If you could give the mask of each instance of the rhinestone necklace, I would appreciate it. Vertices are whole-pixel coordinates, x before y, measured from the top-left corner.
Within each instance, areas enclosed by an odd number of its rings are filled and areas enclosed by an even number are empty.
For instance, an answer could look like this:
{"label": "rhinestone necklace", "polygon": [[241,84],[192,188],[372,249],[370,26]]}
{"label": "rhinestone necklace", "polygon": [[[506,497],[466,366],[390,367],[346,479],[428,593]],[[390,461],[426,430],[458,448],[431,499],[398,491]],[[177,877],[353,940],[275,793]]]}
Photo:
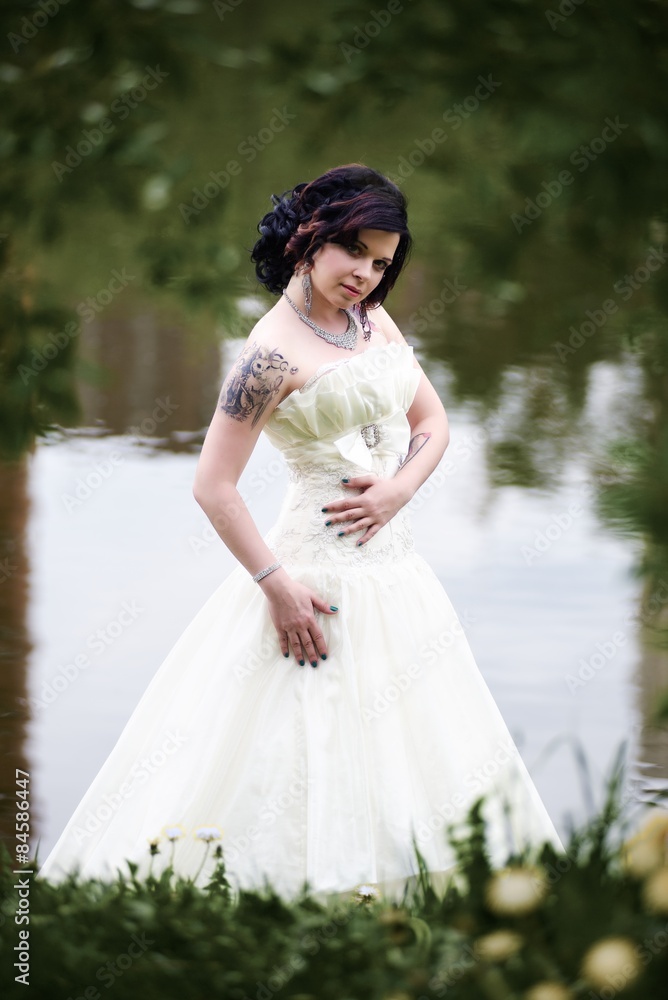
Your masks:
{"label": "rhinestone necklace", "polygon": [[288,302],[299,316],[301,320],[311,327],[317,335],[333,346],[342,348],[348,350],[353,350],[357,345],[358,340],[357,325],[354,317],[351,311],[347,309],[343,310],[348,317],[348,325],[347,329],[343,334],[337,335],[331,333],[325,330],[316,324],[301,311],[284,289],[283,294]]}

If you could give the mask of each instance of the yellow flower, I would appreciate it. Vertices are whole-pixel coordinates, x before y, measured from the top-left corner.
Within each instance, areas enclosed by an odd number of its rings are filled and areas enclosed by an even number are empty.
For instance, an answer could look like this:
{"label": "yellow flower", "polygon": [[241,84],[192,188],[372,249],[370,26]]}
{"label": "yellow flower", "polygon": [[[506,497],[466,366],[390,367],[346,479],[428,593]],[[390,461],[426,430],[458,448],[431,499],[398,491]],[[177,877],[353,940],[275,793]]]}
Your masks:
{"label": "yellow flower", "polygon": [[520,950],[523,944],[522,936],[513,931],[501,929],[490,933],[477,939],[474,944],[474,950],[479,958],[485,961],[494,962],[504,961]]}
{"label": "yellow flower", "polygon": [[222,836],[222,832],[219,827],[215,826],[203,827],[197,828],[194,832],[194,836],[199,839],[209,842],[220,839]]}
{"label": "yellow flower", "polygon": [[585,979],[599,990],[612,987],[617,992],[638,976],[640,965],[635,944],[628,938],[611,936],[600,940],[588,950],[583,959],[581,970]]}
{"label": "yellow flower", "polygon": [[560,983],[549,981],[543,981],[536,984],[527,991],[524,996],[526,1000],[573,1000],[573,993],[567,988]]}
{"label": "yellow flower", "polygon": [[533,910],[542,902],[549,888],[544,873],[540,868],[518,867],[511,867],[493,873],[486,886],[485,895],[488,908],[498,915],[522,916]]}
{"label": "yellow flower", "polygon": [[624,845],[622,856],[625,867],[630,874],[641,879],[657,868],[668,862],[668,811],[653,808],[643,826]]}
{"label": "yellow flower", "polygon": [[656,914],[668,915],[668,867],[663,867],[649,875],[644,884],[642,892],[644,904],[648,910]]}

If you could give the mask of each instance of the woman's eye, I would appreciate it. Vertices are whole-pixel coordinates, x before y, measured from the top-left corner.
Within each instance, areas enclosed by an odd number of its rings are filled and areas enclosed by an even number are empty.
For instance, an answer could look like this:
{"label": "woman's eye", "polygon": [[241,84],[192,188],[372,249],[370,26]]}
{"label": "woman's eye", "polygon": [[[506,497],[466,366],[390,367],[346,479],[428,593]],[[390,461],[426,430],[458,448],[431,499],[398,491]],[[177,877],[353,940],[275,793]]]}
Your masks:
{"label": "woman's eye", "polygon": [[387,267],[387,262],[386,262],[382,260],[377,260],[375,263],[376,265],[379,269],[384,271]]}

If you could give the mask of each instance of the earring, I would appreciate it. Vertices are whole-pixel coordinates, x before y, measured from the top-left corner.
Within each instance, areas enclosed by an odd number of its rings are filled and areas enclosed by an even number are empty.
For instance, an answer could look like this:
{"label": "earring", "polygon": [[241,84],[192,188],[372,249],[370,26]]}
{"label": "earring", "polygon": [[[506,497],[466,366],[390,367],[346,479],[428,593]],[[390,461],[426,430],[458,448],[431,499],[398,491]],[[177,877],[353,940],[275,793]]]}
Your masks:
{"label": "earring", "polygon": [[310,314],[312,303],[312,287],[310,275],[310,272],[306,271],[303,275],[302,280],[302,286],[304,295],[305,307],[305,312],[307,316]]}
{"label": "earring", "polygon": [[366,302],[363,301],[359,303],[359,311],[360,321],[363,333],[363,337],[365,341],[369,341],[371,336],[371,329],[366,310]]}

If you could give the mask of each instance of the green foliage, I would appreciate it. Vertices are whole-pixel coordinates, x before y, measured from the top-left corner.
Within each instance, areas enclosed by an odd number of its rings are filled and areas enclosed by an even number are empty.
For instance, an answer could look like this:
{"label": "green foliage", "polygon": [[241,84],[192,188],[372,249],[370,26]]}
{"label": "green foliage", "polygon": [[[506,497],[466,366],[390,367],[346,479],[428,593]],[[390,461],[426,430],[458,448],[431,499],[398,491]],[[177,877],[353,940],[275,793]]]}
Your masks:
{"label": "green foliage", "polygon": [[[411,101],[421,125],[421,110],[437,93],[443,110],[473,94],[479,78],[493,77],[497,84],[490,97],[462,109],[463,119],[444,128],[452,133],[427,158],[428,167],[454,175],[467,186],[476,186],[485,212],[493,211],[499,221],[516,208],[561,166],[568,167],[570,153],[600,134],[606,118],[619,116],[626,128],[605,154],[604,175],[579,163],[573,170],[578,181],[564,199],[570,209],[568,227],[590,243],[591,250],[605,245],[615,229],[635,228],[639,220],[667,209],[663,179],[668,163],[668,130],[663,99],[668,78],[666,2],[659,0],[571,3],[477,0],[426,0],[420,3],[386,4],[373,11],[357,0],[335,0],[328,24],[307,25],[272,51],[277,64],[290,73],[296,87],[321,107],[320,128],[324,132],[342,118],[354,126],[389,106]],[[467,148],[455,140],[472,125],[487,135],[485,157],[463,163]],[[516,253],[519,240],[507,240],[507,249]],[[533,234],[544,225],[545,218],[530,229]]]}
{"label": "green foliage", "polygon": [[[222,285],[230,271],[230,259],[209,231],[215,227],[225,200],[222,196],[202,217],[203,238],[187,240],[181,227],[168,226],[166,208],[172,209],[173,186],[188,173],[189,159],[183,152],[171,153],[163,142],[169,131],[165,113],[170,101],[190,95],[200,59],[222,59],[227,48],[207,33],[208,6],[192,0],[98,0],[84,5],[50,0],[42,6],[23,2],[5,3],[0,11],[0,35],[8,41],[0,63],[0,98],[4,116],[0,132],[0,290],[2,310],[0,321],[0,459],[16,459],[56,422],[75,422],[79,413],[74,381],[81,317],[66,308],[67,291],[58,290],[34,267],[35,249],[41,245],[52,248],[81,223],[81,206],[89,206],[94,221],[101,204],[121,213],[143,216],[132,248],[126,249],[121,264],[142,263],[146,285],[179,289],[187,301],[200,300]],[[83,239],[102,241],[106,235],[92,228]]]}
{"label": "green foliage", "polygon": [[[624,808],[621,796],[621,770],[615,768],[601,812],[572,833],[564,854],[545,844],[537,857],[514,856],[502,870],[490,868],[480,801],[474,805],[462,830],[449,836],[457,857],[457,873],[443,893],[434,891],[421,858],[418,885],[399,903],[361,892],[326,904],[305,892],[296,899],[284,900],[271,889],[231,893],[220,851],[213,876],[205,889],[175,874],[170,863],[160,875],[137,879],[135,866],[111,883],[72,875],[58,884],[30,876],[30,995],[36,997],[83,996],[96,1000],[113,986],[126,1000],[176,997],[269,1000],[276,995],[295,1000],[393,1000],[441,998],[506,1000],[527,996],[531,986],[544,981],[562,985],[559,997],[590,996],[590,991],[622,988],[612,965],[607,982],[582,973],[590,948],[611,937],[634,951],[635,972],[626,971],[623,986],[627,1000],[659,997],[668,971],[668,854],[665,847],[668,813],[657,811],[645,837],[655,859],[652,865],[634,863],[622,839]],[[5,850],[0,871],[1,907],[0,967],[7,976],[19,931],[14,922],[17,875]],[[3,997],[23,996],[25,987],[7,977]],[[519,878],[523,888],[511,888],[508,879]],[[663,897],[655,888],[664,880]]]}
{"label": "green foliage", "polygon": [[668,574],[668,520],[666,516],[668,509],[668,426],[662,422],[647,440],[619,438],[609,444],[605,458],[599,464],[605,479],[605,485],[597,496],[597,512],[603,521],[624,535],[652,540],[651,544],[637,570],[657,583]]}
{"label": "green foliage", "polygon": [[[20,286],[13,280],[13,274],[0,273],[0,461],[17,460],[32,446],[35,436],[46,432],[56,420],[76,420],[79,410],[74,385],[75,335],[64,332],[78,330],[78,320],[70,311],[51,303],[41,304],[32,302],[34,292],[27,282]],[[54,331],[61,338],[59,342],[49,335]]]}

